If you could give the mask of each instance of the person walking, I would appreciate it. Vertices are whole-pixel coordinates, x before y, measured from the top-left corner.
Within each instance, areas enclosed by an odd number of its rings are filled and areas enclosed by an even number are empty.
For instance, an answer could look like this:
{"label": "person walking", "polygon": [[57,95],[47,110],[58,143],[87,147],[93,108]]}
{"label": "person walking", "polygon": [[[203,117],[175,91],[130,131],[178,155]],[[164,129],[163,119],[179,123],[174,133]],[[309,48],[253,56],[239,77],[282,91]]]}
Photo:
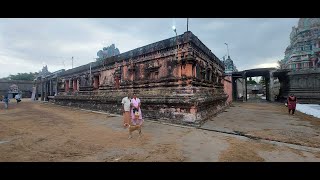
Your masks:
{"label": "person walking", "polygon": [[290,114],[292,110],[292,115],[294,115],[296,108],[297,98],[293,95],[295,94],[289,94],[291,95],[287,98],[288,110],[289,114]]}
{"label": "person walking", "polygon": [[8,97],[8,95],[5,95],[3,99],[5,109],[8,109],[8,106],[10,101]]}
{"label": "person walking", "polygon": [[136,94],[133,94],[133,98],[131,100],[131,121],[129,125],[129,139],[132,138],[132,133],[133,131],[138,130],[139,132],[139,137],[140,137],[142,133],[141,131],[143,122],[141,110],[141,102],[139,98],[137,98]]}
{"label": "person walking", "polygon": [[128,127],[129,126],[130,116],[130,109],[131,105],[130,98],[131,100],[130,93],[128,93],[127,96],[122,99],[122,103],[123,117],[123,124],[124,128]]}

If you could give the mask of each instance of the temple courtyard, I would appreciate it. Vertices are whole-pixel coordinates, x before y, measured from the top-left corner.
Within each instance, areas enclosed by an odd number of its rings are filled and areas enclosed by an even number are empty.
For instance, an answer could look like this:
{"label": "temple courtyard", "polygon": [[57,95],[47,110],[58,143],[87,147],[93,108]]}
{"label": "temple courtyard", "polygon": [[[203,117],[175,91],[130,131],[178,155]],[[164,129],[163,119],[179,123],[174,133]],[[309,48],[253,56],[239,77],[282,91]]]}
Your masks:
{"label": "temple courtyard", "polygon": [[167,161],[171,162],[190,161],[228,162],[295,161],[320,161],[320,119],[297,111],[295,116],[288,115],[286,107],[282,104],[263,102],[237,102],[220,114],[207,121],[201,128],[197,128],[166,124],[162,124],[152,120],[146,120],[142,131],[142,135],[139,139],[137,131],[133,133],[133,139],[128,139],[128,131],[122,127],[122,117],[101,112],[94,112],[42,102],[32,102],[28,99],[23,99],[19,105],[11,101],[8,111],[3,108],[3,103],[0,104],[0,162],[14,161],[41,162],[45,161],[64,162],[68,161],[77,162],[83,161],[88,162],[162,162]]}

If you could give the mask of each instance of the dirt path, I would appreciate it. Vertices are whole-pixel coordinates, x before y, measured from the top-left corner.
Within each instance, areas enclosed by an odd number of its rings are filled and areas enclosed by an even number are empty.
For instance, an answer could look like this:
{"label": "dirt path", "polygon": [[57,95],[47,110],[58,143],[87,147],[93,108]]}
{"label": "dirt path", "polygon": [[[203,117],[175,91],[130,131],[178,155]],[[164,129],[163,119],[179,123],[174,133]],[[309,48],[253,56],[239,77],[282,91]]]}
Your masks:
{"label": "dirt path", "polygon": [[204,128],[214,129],[222,131],[233,132],[238,132],[266,139],[313,147],[320,148],[320,119],[301,113],[297,111],[294,116],[288,114],[287,109],[284,105],[272,103],[234,103],[233,107],[229,108],[223,113],[212,119],[203,125]]}
{"label": "dirt path", "polygon": [[132,140],[127,139],[127,131],[121,127],[122,117],[114,117],[101,114],[83,111],[67,107],[63,107],[55,105],[36,102],[23,101],[21,104],[10,103],[10,110],[4,110],[1,103],[0,114],[0,162],[15,161],[111,161],[142,161],[155,162],[168,161],[172,162],[185,161],[320,161],[320,150],[312,152],[293,149],[291,147],[276,145],[258,141],[254,141],[247,138],[229,135],[192,128],[184,128],[160,124],[146,121],[143,128],[143,136],[139,139],[136,131]]}

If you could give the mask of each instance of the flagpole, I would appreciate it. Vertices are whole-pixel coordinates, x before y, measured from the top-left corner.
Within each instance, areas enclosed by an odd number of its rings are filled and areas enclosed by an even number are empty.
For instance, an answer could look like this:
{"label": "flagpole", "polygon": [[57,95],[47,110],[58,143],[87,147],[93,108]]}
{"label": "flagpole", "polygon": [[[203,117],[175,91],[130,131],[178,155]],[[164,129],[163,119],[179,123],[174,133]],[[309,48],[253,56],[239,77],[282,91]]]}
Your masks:
{"label": "flagpole", "polygon": [[187,18],[187,33],[188,31],[188,24],[189,18]]}

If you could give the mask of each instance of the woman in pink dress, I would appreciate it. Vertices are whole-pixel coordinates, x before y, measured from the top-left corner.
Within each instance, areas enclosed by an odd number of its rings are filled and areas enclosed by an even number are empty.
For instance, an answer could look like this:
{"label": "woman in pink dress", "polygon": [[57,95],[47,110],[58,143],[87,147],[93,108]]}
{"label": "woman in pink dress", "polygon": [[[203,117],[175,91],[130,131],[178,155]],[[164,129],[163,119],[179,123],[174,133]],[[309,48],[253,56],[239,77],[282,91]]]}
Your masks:
{"label": "woman in pink dress", "polygon": [[[133,98],[131,100],[131,106],[132,104],[131,112],[131,116],[132,124],[135,125],[142,125],[143,122],[141,110],[140,105],[141,107],[141,103],[139,98],[137,98],[135,94],[133,94]],[[136,110],[139,114],[139,116],[136,116]]]}

